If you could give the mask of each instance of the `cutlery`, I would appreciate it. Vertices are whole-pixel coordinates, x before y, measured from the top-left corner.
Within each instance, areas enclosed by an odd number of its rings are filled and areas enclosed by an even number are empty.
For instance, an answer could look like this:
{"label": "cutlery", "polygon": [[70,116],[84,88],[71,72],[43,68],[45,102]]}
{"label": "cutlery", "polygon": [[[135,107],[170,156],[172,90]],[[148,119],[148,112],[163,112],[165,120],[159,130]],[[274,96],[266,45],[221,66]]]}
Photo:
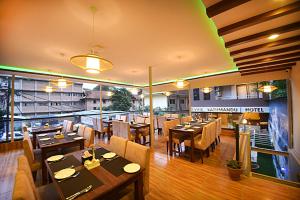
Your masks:
{"label": "cutlery", "polygon": [[119,157],[117,154],[115,157],[109,159],[105,159],[109,162]]}
{"label": "cutlery", "polygon": [[[74,168],[74,165],[72,165],[70,166],[63,169],[73,168]],[[53,173],[56,174],[60,171],[62,170],[62,169]]]}
{"label": "cutlery", "polygon": [[56,182],[60,182],[58,183],[62,182],[71,178],[75,178],[80,174],[79,170],[78,172],[69,177],[68,177],[64,179],[59,180]]}
{"label": "cutlery", "polygon": [[80,195],[84,193],[86,193],[90,190],[92,189],[92,185],[89,185],[89,186],[82,190],[66,198],[66,200],[72,200],[79,196]]}

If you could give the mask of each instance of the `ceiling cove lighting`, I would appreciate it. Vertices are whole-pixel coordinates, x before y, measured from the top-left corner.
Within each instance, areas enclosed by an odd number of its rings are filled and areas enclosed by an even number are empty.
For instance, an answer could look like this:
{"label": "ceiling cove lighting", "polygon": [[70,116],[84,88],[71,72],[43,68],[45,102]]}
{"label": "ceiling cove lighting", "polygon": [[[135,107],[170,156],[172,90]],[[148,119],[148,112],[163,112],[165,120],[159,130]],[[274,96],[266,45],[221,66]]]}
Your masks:
{"label": "ceiling cove lighting", "polygon": [[273,40],[279,37],[279,34],[273,34],[268,37],[269,40]]}
{"label": "ceiling cove lighting", "polygon": [[274,92],[272,91],[279,89],[275,86],[271,85],[265,85],[260,87],[257,89],[261,92],[268,93]]}
{"label": "ceiling cove lighting", "polygon": [[187,81],[183,80],[177,80],[174,85],[179,89],[183,89],[185,87],[189,84]]}
{"label": "ceiling cove lighting", "polygon": [[201,89],[202,92],[208,94],[206,93],[210,93],[213,89],[209,87],[206,87]]}
{"label": "ceiling cove lighting", "polygon": [[[93,74],[97,74],[101,72],[102,71],[108,70],[113,68],[113,64],[110,61],[103,58],[99,56],[95,53],[93,48],[92,47],[89,54],[77,55],[70,58],[70,62],[74,65],[83,69],[87,72]],[[95,13],[97,10],[95,6],[91,6],[90,8],[93,15],[92,30],[92,42],[94,45],[94,23]]]}

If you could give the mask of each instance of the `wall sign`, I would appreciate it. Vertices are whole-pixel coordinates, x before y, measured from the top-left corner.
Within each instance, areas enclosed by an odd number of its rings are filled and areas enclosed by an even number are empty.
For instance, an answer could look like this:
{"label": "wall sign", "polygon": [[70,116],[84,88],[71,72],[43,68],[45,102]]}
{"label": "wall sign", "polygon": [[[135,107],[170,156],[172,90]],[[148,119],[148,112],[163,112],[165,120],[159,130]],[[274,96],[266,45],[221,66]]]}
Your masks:
{"label": "wall sign", "polygon": [[269,107],[192,107],[192,112],[216,112],[223,113],[221,112],[228,113],[239,113],[250,112],[265,113],[269,113]]}

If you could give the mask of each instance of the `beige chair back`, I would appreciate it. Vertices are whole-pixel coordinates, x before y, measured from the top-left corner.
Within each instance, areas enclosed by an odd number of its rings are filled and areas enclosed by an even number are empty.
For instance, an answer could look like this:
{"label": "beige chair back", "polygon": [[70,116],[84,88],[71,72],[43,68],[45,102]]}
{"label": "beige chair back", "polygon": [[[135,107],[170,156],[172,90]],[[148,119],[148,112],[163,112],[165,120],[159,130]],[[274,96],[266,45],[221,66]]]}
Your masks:
{"label": "beige chair back", "polygon": [[121,120],[124,122],[128,121],[127,120],[127,116],[125,115],[121,115],[120,117],[120,121]]}
{"label": "beige chair back", "polygon": [[218,118],[217,121],[217,131],[216,135],[219,136],[221,134],[222,130],[222,126],[221,125],[222,123],[221,118]]}
{"label": "beige chair back", "polygon": [[145,123],[145,120],[146,118],[139,116],[137,116],[136,119],[136,123]]}
{"label": "beige chair back", "polygon": [[27,159],[24,155],[18,157],[18,171],[24,171],[26,175],[27,176],[30,183],[30,185],[33,191],[36,198],[37,199],[39,199],[39,195],[36,189],[36,188],[32,174],[30,166]]}
{"label": "beige chair back", "polygon": [[88,127],[87,126],[84,130],[84,132],[83,136],[85,139],[84,143],[85,147],[89,147],[94,144],[94,134],[95,136],[94,131],[92,128]]}
{"label": "beige chair back", "polygon": [[210,129],[211,127],[210,134],[210,144],[214,143],[216,138],[216,121],[212,122],[211,121],[211,126]]}
{"label": "beige chair back", "polygon": [[24,171],[20,170],[21,171],[17,171],[15,178],[15,182],[13,191],[12,200],[35,200],[37,199],[35,194],[31,186],[30,180],[29,179]]}
{"label": "beige chair back", "polygon": [[124,138],[113,135],[110,139],[110,143],[108,147],[110,151],[114,152],[120,156],[124,157],[125,155],[126,148],[127,142],[128,140]]}
{"label": "beige chair back", "polygon": [[149,147],[144,146],[130,141],[128,141],[127,144],[126,148],[125,157],[126,159],[132,162],[137,163],[143,168],[145,169],[144,174],[144,195],[147,195],[149,192],[149,181],[150,155],[150,151]]}
{"label": "beige chair back", "polygon": [[63,132],[65,133],[67,129],[68,121],[69,120],[64,120],[63,123]]}
{"label": "beige chair back", "polygon": [[158,127],[158,124],[157,117],[155,114],[154,119],[154,129],[155,131]]}
{"label": "beige chair back", "polygon": [[122,122],[115,120],[113,121],[112,122],[112,127],[113,135],[118,136],[120,135],[120,123]]}
{"label": "beige chair back", "polygon": [[30,164],[31,162],[31,165],[34,161],[35,160],[34,155],[33,146],[28,132],[24,132],[23,139],[23,145],[24,153],[27,158]]}
{"label": "beige chair back", "polygon": [[131,140],[130,130],[130,126],[128,122],[120,122],[119,125],[120,126],[119,137],[120,137]]}
{"label": "beige chair back", "polygon": [[165,137],[169,136],[169,129],[174,127],[179,124],[180,124],[180,123],[179,119],[174,119],[176,120],[165,121],[163,125],[163,136]]}
{"label": "beige chair back", "polygon": [[209,147],[210,143],[209,130],[208,132],[209,128],[209,125],[207,125],[203,127],[201,138],[195,146],[197,146],[195,147],[202,150],[206,150]]}
{"label": "beige chair back", "polygon": [[73,122],[72,121],[68,121],[67,124],[66,132],[64,133],[69,133],[73,131]]}
{"label": "beige chair back", "polygon": [[166,121],[166,117],[164,116],[157,116],[157,122],[158,128],[161,128],[162,130],[164,122]]}
{"label": "beige chair back", "polygon": [[84,131],[86,127],[85,125],[81,124],[80,124],[78,128],[78,135],[83,137],[84,135]]}

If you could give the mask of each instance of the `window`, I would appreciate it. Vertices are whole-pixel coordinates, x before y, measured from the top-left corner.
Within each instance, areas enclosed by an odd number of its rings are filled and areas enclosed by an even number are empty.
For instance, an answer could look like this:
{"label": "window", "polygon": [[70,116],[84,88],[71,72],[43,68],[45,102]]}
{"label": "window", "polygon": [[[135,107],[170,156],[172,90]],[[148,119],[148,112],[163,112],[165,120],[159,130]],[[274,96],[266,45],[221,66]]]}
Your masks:
{"label": "window", "polygon": [[184,99],[180,99],[180,104],[185,104],[185,100]]}
{"label": "window", "polygon": [[97,108],[95,107],[93,107],[93,110],[97,110]]}
{"label": "window", "polygon": [[210,93],[203,93],[204,95],[204,100],[210,100]]}
{"label": "window", "polygon": [[194,90],[193,88],[193,98],[195,101],[200,100],[200,95],[199,88],[195,88]]}
{"label": "window", "polygon": [[96,104],[96,100],[93,100],[93,103]]}
{"label": "window", "polygon": [[170,99],[169,102],[171,104],[175,104],[175,99]]}

